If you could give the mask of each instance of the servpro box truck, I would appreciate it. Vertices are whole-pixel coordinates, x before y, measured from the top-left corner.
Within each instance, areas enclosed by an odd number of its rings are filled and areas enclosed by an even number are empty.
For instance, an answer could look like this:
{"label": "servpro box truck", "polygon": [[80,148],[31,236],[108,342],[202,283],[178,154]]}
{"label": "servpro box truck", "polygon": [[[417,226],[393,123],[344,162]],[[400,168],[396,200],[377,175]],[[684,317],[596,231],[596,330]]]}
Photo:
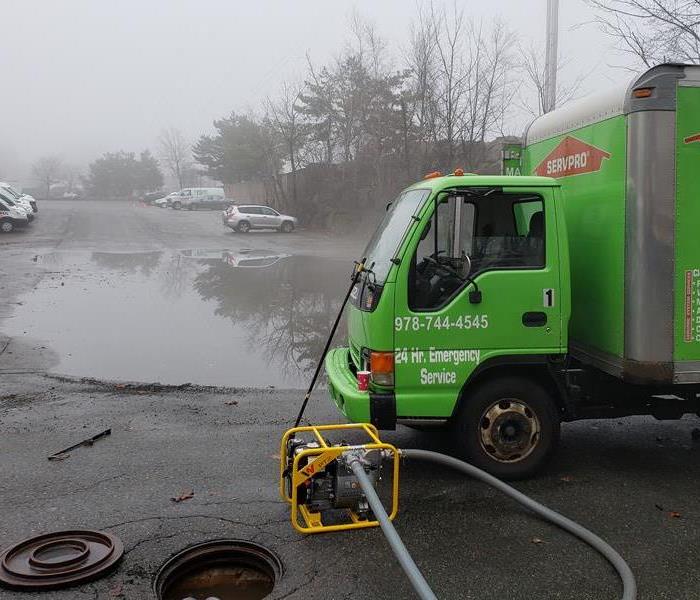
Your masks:
{"label": "servpro box truck", "polygon": [[[662,65],[646,72],[628,85],[569,105],[536,119],[527,129],[521,153],[510,147],[507,159],[520,155],[520,176],[431,175],[404,191],[391,205],[365,251],[365,267],[352,291],[348,319],[348,346],[331,350],[325,362],[331,397],[348,419],[393,429],[397,422],[419,427],[439,425],[451,427],[458,450],[476,464],[502,477],[522,477],[536,472],[557,445],[561,421],[649,414],[666,419],[700,411],[700,193],[695,177],[700,176],[700,66]],[[371,371],[369,390],[358,389],[357,371]]]}

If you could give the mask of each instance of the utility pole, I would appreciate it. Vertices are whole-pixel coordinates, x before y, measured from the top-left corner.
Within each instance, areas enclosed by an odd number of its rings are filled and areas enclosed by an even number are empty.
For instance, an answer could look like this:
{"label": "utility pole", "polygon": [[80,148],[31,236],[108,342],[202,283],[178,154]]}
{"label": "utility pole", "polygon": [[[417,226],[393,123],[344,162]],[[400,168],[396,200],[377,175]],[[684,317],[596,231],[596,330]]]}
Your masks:
{"label": "utility pole", "polygon": [[559,0],[547,0],[546,41],[545,72],[545,101],[544,112],[550,112],[555,108],[556,102],[556,81],[558,66],[558,18]]}

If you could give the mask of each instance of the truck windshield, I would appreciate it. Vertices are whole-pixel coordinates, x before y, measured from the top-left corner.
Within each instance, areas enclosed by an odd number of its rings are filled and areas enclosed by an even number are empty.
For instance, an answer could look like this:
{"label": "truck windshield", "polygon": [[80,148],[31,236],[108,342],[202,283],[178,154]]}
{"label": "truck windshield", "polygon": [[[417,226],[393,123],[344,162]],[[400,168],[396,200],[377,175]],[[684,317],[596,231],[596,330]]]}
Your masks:
{"label": "truck windshield", "polygon": [[417,189],[404,192],[392,203],[382,222],[373,235],[363,255],[367,259],[366,264],[372,268],[377,282],[381,284],[385,281],[391,266],[391,260],[394,256],[408,227],[411,223],[411,217],[416,213],[430,193],[429,189]]}

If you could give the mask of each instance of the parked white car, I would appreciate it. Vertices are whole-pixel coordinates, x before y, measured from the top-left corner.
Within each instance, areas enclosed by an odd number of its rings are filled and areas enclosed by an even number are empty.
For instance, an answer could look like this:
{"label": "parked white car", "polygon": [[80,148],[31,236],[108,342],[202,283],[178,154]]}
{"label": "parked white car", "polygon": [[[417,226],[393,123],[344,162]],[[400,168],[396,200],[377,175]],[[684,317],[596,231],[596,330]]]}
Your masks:
{"label": "parked white car", "polygon": [[222,221],[225,226],[241,233],[246,233],[253,229],[275,229],[284,233],[291,233],[296,227],[298,222],[297,218],[289,215],[282,214],[270,207],[259,205],[233,205],[222,212]]}

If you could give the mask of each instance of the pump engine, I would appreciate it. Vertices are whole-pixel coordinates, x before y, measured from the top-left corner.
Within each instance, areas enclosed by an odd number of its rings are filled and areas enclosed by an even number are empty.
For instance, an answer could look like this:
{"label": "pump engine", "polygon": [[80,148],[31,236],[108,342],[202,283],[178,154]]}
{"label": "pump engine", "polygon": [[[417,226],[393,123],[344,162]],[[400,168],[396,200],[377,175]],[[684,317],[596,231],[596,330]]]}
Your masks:
{"label": "pump engine", "polygon": [[[282,496],[292,505],[292,522],[297,529],[305,533],[377,525],[359,481],[349,465],[350,453],[357,457],[359,451],[366,475],[375,488],[380,481],[384,460],[393,460],[392,519],[397,510],[398,470],[397,452],[394,447],[379,440],[377,430],[369,424],[354,425],[302,427],[291,429],[283,437],[280,455],[281,471],[280,487]],[[346,442],[331,443],[323,435],[341,430],[360,430],[368,435],[370,442],[365,444],[351,445]],[[332,518],[333,524],[324,523],[324,516],[331,520],[330,511],[342,511]],[[304,524],[299,523],[300,515]]]}

